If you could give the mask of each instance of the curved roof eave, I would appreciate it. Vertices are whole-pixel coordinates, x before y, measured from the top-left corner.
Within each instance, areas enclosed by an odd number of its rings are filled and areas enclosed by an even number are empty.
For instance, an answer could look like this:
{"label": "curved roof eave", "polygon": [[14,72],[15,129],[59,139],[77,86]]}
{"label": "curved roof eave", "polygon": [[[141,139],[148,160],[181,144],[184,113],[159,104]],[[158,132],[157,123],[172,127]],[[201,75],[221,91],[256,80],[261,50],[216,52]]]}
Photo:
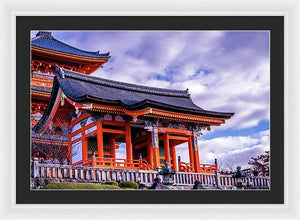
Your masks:
{"label": "curved roof eave", "polygon": [[31,46],[32,46],[55,52],[59,52],[69,54],[76,56],[86,57],[87,58],[108,59],[110,58],[109,53],[102,53],[104,54],[99,53],[99,51],[94,52],[90,51],[86,51],[72,46],[56,39],[52,36],[51,32],[41,31],[39,31],[34,38],[31,39]]}
{"label": "curved roof eave", "polygon": [[[86,76],[69,70],[63,69],[58,67],[57,72],[58,82],[65,95],[73,101],[82,103],[87,102],[99,104],[106,104],[110,105],[121,106],[128,110],[142,109],[148,107],[155,107],[166,110],[184,113],[194,114],[204,116],[223,118],[228,119],[232,117],[235,113],[208,111],[201,108],[194,104],[186,90],[173,90],[142,86],[109,80],[96,77]],[[137,102],[133,96],[133,101],[126,103],[118,96],[118,91],[125,92],[122,90],[129,90],[129,94],[146,96]],[[82,87],[81,90],[86,90],[81,96],[73,92],[78,88],[71,88],[76,85],[64,85],[69,80],[73,82],[79,82],[78,86]],[[104,91],[100,88],[107,88],[113,95],[113,99],[108,99],[98,95]],[[95,95],[90,94],[90,86],[96,86],[92,88],[93,92],[100,85],[99,93],[94,93]],[[167,103],[162,101],[161,97],[164,97],[164,100],[174,100]],[[155,99],[145,98],[149,95]],[[114,87],[114,90],[111,91],[110,87]],[[184,102],[186,106],[183,106]]]}

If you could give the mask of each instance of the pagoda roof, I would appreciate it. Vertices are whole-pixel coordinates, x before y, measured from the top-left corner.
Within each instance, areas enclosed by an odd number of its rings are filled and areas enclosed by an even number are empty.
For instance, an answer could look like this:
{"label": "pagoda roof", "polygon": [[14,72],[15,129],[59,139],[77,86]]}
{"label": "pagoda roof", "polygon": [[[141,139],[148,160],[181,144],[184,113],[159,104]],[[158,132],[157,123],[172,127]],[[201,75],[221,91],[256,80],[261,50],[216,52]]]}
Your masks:
{"label": "pagoda roof", "polygon": [[39,31],[34,38],[31,39],[31,45],[35,47],[37,47],[48,50],[70,54],[77,56],[93,58],[105,59],[110,58],[109,53],[102,53],[104,54],[99,53],[99,51],[94,52],[82,50],[67,44],[56,39],[52,36],[51,32],[41,31]]}
{"label": "pagoda roof", "polygon": [[115,81],[86,75],[65,69],[59,68],[57,70],[57,75],[55,80],[59,85],[65,95],[73,101],[84,103],[88,102],[95,103],[113,105],[118,105],[130,110],[142,109],[146,107],[156,107],[167,110],[182,112],[215,117],[230,118],[234,113],[229,113],[210,111],[205,110],[194,104],[187,90],[180,90],[151,87]]}
{"label": "pagoda roof", "polygon": [[41,135],[41,134],[34,131],[31,131],[31,138],[35,140],[37,139],[46,141],[47,142],[51,143],[55,142],[59,142],[63,143],[64,142],[68,142],[68,137],[65,135]]}

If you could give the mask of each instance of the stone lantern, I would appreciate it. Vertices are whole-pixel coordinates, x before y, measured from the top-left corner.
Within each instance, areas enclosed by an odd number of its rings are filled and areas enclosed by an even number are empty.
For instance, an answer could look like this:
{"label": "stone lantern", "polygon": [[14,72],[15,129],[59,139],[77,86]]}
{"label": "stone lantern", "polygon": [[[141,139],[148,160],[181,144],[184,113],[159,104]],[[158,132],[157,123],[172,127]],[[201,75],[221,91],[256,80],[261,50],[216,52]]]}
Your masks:
{"label": "stone lantern", "polygon": [[161,182],[165,185],[173,185],[174,183],[173,178],[172,178],[176,173],[176,171],[169,167],[169,163],[167,162],[165,162],[165,166],[160,170],[162,171],[159,171],[159,175],[162,175],[163,177],[163,182]]}
{"label": "stone lantern", "polygon": [[241,168],[239,165],[237,168],[237,171],[233,173],[232,177],[236,179],[236,186],[238,189],[242,189],[243,187],[243,185],[242,178],[246,176],[241,170]]}

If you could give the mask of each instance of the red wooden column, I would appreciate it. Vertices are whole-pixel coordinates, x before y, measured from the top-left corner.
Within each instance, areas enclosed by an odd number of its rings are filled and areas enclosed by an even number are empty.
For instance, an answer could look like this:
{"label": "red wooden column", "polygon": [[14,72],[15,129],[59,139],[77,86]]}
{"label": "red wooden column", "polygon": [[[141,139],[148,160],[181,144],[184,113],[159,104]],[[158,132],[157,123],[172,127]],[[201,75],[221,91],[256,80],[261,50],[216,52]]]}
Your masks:
{"label": "red wooden column", "polygon": [[98,153],[98,157],[102,157],[101,158],[104,156],[103,149],[103,134],[102,121],[101,119],[97,119],[97,141]]}
{"label": "red wooden column", "polygon": [[154,125],[153,128],[152,132],[151,130],[152,143],[153,153],[154,165],[154,169],[157,169],[155,168],[160,167],[160,163],[159,150],[159,146],[158,131],[157,126]]}
{"label": "red wooden column", "polygon": [[109,138],[109,145],[111,148],[111,158],[116,159],[115,148],[115,140],[111,135]]}
{"label": "red wooden column", "polygon": [[128,160],[132,160],[133,159],[132,150],[131,135],[130,122],[126,122],[125,129],[126,135],[125,139],[126,137],[126,152],[127,158]]}
{"label": "red wooden column", "polygon": [[176,155],[176,151],[175,146],[177,145],[173,145],[171,146],[172,150],[172,154],[173,168],[176,172],[177,170],[177,162]]}
{"label": "red wooden column", "polygon": [[70,135],[68,138],[68,153],[70,165],[72,165],[72,153],[73,155],[72,148],[72,143]]}
{"label": "red wooden column", "polygon": [[153,166],[153,150],[151,140],[151,135],[149,135],[147,139],[147,153],[148,161],[151,166],[152,168]]}
{"label": "red wooden column", "polygon": [[193,148],[194,162],[195,172],[198,173],[200,172],[200,165],[199,158],[198,145],[198,141],[196,132],[194,129],[193,134]]}
{"label": "red wooden column", "polygon": [[189,153],[190,163],[194,165],[194,158],[193,151],[192,140],[191,136],[189,136],[188,145]]}
{"label": "red wooden column", "polygon": [[194,161],[195,172],[198,173],[200,172],[200,166],[199,157],[199,153],[197,149],[195,152],[194,150],[194,154],[195,162]]}
{"label": "red wooden column", "polygon": [[85,130],[83,130],[82,133],[82,156],[83,160],[89,159],[88,158],[87,152],[88,148],[88,139],[87,139],[85,134]]}
{"label": "red wooden column", "polygon": [[171,165],[170,162],[170,153],[169,144],[169,140],[168,133],[165,133],[164,136],[164,145],[165,157],[165,161],[169,163],[169,165]]}

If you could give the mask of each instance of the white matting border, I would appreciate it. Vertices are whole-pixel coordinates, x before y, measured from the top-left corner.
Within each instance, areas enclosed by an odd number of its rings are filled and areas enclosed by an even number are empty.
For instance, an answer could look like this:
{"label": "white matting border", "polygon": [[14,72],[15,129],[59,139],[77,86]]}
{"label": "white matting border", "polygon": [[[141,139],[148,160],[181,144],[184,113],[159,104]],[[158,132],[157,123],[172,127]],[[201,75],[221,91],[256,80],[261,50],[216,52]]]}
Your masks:
{"label": "white matting border", "polygon": [[[1,83],[0,89],[2,98],[0,107],[1,123],[1,131],[0,160],[1,166],[0,195],[0,219],[75,219],[123,219],[160,219],[164,218],[171,219],[187,219],[191,218],[202,219],[299,219],[300,195],[300,175],[298,164],[300,154],[299,149],[300,145],[298,135],[299,127],[300,99],[299,72],[300,47],[299,43],[300,37],[299,29],[300,25],[300,1],[294,0],[212,0],[208,1],[192,0],[181,1],[177,0],[168,1],[156,0],[147,1],[133,0],[103,0],[99,1],[87,0],[25,0],[0,0],[0,7],[0,40]],[[16,80],[15,67],[15,33],[15,17],[22,15],[103,15],[193,15],[197,16],[214,15],[285,15],[285,129],[285,151],[285,205],[15,205],[15,159],[16,137],[15,129],[16,121],[15,84]]]}

